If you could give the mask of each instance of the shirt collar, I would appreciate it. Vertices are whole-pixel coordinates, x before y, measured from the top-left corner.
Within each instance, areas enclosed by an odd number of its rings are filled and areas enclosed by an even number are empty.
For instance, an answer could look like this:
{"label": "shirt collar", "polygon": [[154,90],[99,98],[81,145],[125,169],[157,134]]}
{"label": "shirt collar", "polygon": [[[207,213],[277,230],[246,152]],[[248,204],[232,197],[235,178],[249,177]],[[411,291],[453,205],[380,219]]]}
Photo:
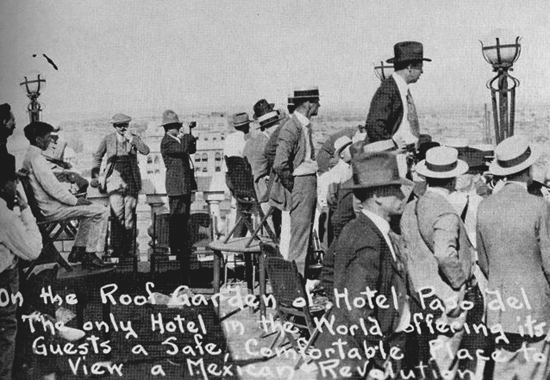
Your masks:
{"label": "shirt collar", "polygon": [[124,143],[124,139],[122,135],[121,135],[117,132],[115,132],[115,135],[117,139],[117,141],[122,143],[123,141]]}
{"label": "shirt collar", "polygon": [[168,133],[165,134],[172,138],[178,141],[178,142],[182,142],[181,141],[177,136],[174,136]]}
{"label": "shirt collar", "polygon": [[439,187],[432,187],[428,186],[426,190],[440,195],[447,199],[451,192],[447,189]]}
{"label": "shirt collar", "polygon": [[28,147],[29,152],[33,153],[34,154],[42,154],[43,150],[38,147],[33,145],[29,145],[29,149]]}
{"label": "shirt collar", "polygon": [[301,124],[303,128],[304,127],[310,124],[310,120],[304,115],[299,112],[300,111],[295,111],[294,114],[295,116]]}
{"label": "shirt collar", "polygon": [[382,233],[384,235],[388,235],[390,230],[390,226],[388,222],[383,218],[376,214],[364,208],[361,208],[362,212],[373,222]]}
{"label": "shirt collar", "polygon": [[402,77],[398,74],[394,72],[392,75],[393,78],[401,94],[405,94],[406,95],[409,89],[409,87],[408,85]]}
{"label": "shirt collar", "polygon": [[515,181],[511,181],[507,180],[505,185],[510,184],[514,184],[518,185],[522,187],[526,190],[528,189],[528,187],[527,183],[523,182]]}

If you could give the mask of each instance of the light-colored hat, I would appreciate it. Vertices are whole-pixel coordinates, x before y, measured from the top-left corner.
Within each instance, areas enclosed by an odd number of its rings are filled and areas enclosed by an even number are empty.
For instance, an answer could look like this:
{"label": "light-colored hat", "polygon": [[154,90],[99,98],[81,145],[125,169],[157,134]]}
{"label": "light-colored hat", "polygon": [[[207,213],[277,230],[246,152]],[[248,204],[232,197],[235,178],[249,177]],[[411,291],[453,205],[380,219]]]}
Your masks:
{"label": "light-colored hat", "polygon": [[301,103],[308,101],[315,101],[313,102],[319,101],[320,95],[319,90],[317,86],[309,86],[307,87],[303,87],[294,89],[293,94],[291,98],[289,98],[289,104],[291,100],[293,104]]}
{"label": "light-colored hat", "polygon": [[258,116],[257,122],[259,123],[259,127],[257,128],[265,128],[271,126],[284,118],[284,114],[279,110],[275,110],[270,112],[269,112],[259,117]]}
{"label": "light-colored hat", "polygon": [[442,146],[430,148],[426,153],[426,159],[419,162],[416,166],[416,172],[420,175],[430,178],[437,178],[441,179],[448,178],[454,178],[467,172],[469,167],[467,163],[458,159],[458,151],[454,148]]}
{"label": "light-colored hat", "polygon": [[395,149],[395,145],[392,139],[387,139],[389,140],[382,140],[374,142],[367,144],[363,147],[365,152],[370,153],[388,151]]}
{"label": "light-colored hat", "polygon": [[112,118],[110,122],[112,124],[122,124],[129,123],[132,119],[131,117],[122,113],[116,113]]}
{"label": "light-colored hat", "polygon": [[236,128],[244,125],[249,124],[253,121],[251,120],[250,120],[248,115],[245,111],[241,113],[237,113],[232,115],[231,118],[231,122],[232,126]]}
{"label": "light-colored hat", "polygon": [[499,143],[495,150],[495,158],[489,167],[489,172],[497,176],[505,176],[517,173],[529,167],[535,163],[541,154],[536,147],[530,145],[525,138],[518,136],[512,136]]}
{"label": "light-colored hat", "polygon": [[162,124],[160,125],[164,126],[170,124],[177,123],[181,124],[181,123],[178,116],[174,111],[170,110],[166,110],[163,112],[162,119]]}
{"label": "light-colored hat", "polygon": [[334,155],[334,157],[338,157],[342,151],[350,146],[353,142],[351,138],[347,136],[341,136],[335,141],[334,146],[335,150]]}
{"label": "light-colored hat", "polygon": [[353,173],[353,184],[347,188],[354,189],[359,189],[386,186],[405,185],[409,186],[414,183],[399,176],[399,172],[396,155],[390,152],[379,152],[377,153],[360,153],[352,158],[351,162]]}

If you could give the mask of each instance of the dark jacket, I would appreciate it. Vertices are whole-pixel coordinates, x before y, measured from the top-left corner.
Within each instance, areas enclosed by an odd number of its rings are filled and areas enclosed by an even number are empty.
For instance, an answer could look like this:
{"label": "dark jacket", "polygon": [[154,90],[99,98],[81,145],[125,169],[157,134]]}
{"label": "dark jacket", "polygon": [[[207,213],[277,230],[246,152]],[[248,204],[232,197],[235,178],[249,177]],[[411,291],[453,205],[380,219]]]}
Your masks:
{"label": "dark jacket", "polygon": [[[375,325],[368,318],[374,318],[380,326],[382,335],[364,334],[362,327],[357,329],[353,335],[331,334],[325,327],[315,346],[325,352],[325,348],[335,348],[331,345],[340,338],[346,342],[345,351],[356,348],[360,352],[364,352],[364,343],[370,347],[375,347],[382,341],[386,350],[391,344],[392,338],[400,320],[399,312],[393,305],[392,287],[396,288],[396,293],[400,295],[398,303],[400,306],[406,291],[406,281],[403,267],[400,261],[394,260],[389,247],[380,231],[372,221],[362,212],[358,217],[347,224],[338,240],[331,248],[334,252],[334,289],[341,294],[347,291],[350,302],[356,298],[360,298],[366,301],[365,307],[347,307],[340,297],[340,308],[335,302],[332,311],[334,318],[334,326],[359,326],[362,318],[367,329]],[[367,287],[378,295],[386,296],[390,308],[370,307],[365,292]],[[363,365],[366,360],[353,359],[344,359],[340,364],[354,367]],[[379,369],[383,366],[384,360],[378,350],[373,360],[373,365]]]}
{"label": "dark jacket", "polygon": [[190,159],[189,155],[196,152],[196,138],[190,134],[184,134],[180,143],[174,138],[166,134],[161,141],[161,153],[166,169],[166,177],[165,181],[166,191],[168,196],[177,196],[189,194],[194,190],[192,186],[194,172],[191,169]]}
{"label": "dark jacket", "polygon": [[390,139],[397,132],[402,120],[404,111],[402,102],[398,87],[392,76],[384,80],[373,96],[366,122],[366,129],[369,140],[373,142]]}

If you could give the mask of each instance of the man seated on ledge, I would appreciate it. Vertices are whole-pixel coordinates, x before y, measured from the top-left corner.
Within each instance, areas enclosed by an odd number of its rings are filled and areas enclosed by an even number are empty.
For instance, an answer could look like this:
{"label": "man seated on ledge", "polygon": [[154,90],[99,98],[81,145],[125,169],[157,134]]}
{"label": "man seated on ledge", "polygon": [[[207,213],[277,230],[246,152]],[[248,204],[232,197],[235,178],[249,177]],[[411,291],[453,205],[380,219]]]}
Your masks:
{"label": "man seated on ledge", "polygon": [[107,266],[95,253],[104,251],[105,237],[109,212],[106,207],[93,204],[85,198],[77,198],[66,189],[57,179],[51,169],[50,165],[42,154],[48,147],[51,141],[51,132],[55,129],[49,124],[37,121],[27,125],[24,129],[25,136],[30,142],[23,164],[23,169],[28,172],[31,186],[38,205],[46,221],[57,221],[67,219],[79,219],[80,221],[73,248],[69,256],[69,262],[81,262],[83,266],[99,268]]}

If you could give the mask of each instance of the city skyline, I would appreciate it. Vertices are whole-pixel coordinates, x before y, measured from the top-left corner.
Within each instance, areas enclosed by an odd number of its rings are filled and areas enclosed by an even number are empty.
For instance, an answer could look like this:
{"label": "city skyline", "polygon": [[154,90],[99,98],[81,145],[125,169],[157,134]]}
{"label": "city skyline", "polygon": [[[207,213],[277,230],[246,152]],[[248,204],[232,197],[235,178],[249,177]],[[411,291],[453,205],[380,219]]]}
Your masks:
{"label": "city skyline", "polygon": [[[0,102],[8,102],[14,106],[14,113],[20,124],[26,122],[25,106],[28,101],[18,85],[23,75],[36,69],[46,75],[47,83],[40,100],[44,105],[43,118],[55,124],[74,118],[106,116],[122,111],[138,117],[160,114],[168,107],[183,112],[203,111],[250,112],[255,101],[264,97],[282,107],[289,92],[296,86],[312,84],[318,85],[322,95],[320,112],[347,109],[367,112],[370,100],[379,83],[373,72],[373,63],[393,56],[393,44],[401,40],[417,40],[424,43],[425,56],[434,60],[425,64],[423,78],[411,88],[420,112],[461,106],[474,108],[490,102],[490,93],[484,84],[495,75],[483,58],[479,41],[495,29],[506,28],[522,38],[522,52],[512,74],[522,81],[517,93],[517,107],[550,102],[550,75],[544,66],[550,55],[545,44],[550,38],[548,25],[550,5],[541,0],[526,3],[493,0],[481,2],[469,0],[453,4],[431,0],[397,1],[303,1],[299,2],[273,1],[109,1],[79,2],[63,0],[5,0],[0,5],[0,13],[5,16],[0,28],[0,50],[7,52],[0,75]],[[55,70],[41,54],[47,54],[60,70]]]}

